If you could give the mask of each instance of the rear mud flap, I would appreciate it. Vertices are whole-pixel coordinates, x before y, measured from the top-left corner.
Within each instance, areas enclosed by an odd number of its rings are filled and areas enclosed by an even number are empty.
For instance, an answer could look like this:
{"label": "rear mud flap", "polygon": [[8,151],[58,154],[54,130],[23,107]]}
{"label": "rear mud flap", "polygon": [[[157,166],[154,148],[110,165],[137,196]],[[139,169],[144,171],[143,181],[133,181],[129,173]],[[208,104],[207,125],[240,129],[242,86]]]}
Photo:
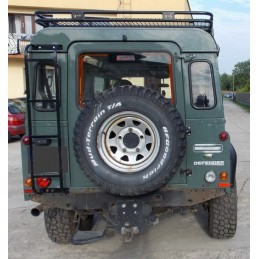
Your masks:
{"label": "rear mud flap", "polygon": [[81,245],[90,243],[98,241],[104,238],[106,234],[107,226],[107,222],[105,218],[100,215],[95,215],[94,218],[93,228],[89,231],[82,231],[78,229],[74,236],[71,239],[71,243],[75,245]]}

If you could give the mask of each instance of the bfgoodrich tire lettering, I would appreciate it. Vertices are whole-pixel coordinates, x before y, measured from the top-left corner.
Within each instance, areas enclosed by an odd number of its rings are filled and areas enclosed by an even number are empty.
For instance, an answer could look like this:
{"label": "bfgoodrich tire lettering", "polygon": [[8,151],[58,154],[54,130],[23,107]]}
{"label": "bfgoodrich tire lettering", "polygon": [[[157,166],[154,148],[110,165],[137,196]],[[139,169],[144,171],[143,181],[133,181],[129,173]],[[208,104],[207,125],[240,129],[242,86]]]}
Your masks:
{"label": "bfgoodrich tire lettering", "polygon": [[182,161],[185,150],[185,128],[180,115],[170,102],[158,93],[150,89],[141,87],[131,86],[125,86],[123,87],[117,87],[102,93],[89,105],[81,112],[76,123],[74,131],[74,149],[77,160],[81,168],[90,179],[98,185],[102,189],[111,193],[123,195],[140,195],[155,190],[164,184],[171,178],[178,168]]}

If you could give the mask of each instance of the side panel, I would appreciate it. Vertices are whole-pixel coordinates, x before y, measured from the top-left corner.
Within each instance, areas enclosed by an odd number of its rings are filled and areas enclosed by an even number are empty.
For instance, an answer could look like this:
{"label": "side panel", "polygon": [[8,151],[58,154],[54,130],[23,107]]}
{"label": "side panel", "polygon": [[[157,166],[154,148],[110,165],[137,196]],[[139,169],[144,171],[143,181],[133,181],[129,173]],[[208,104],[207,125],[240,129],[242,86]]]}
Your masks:
{"label": "side panel", "polygon": [[[225,171],[230,173],[230,163],[229,159],[230,149],[230,140],[222,141],[219,138],[219,134],[225,130],[225,123],[222,100],[220,90],[219,77],[216,54],[196,54],[195,58],[192,62],[198,61],[211,63],[212,81],[214,88],[215,106],[211,108],[204,108],[200,109],[193,106],[191,95],[191,83],[190,79],[191,75],[190,70],[190,63],[183,63],[184,84],[186,108],[186,127],[189,128],[189,134],[187,137],[187,167],[191,173],[187,178],[187,182],[188,188],[218,188],[218,184],[220,181],[219,176],[220,172]],[[205,173],[211,170],[216,173],[216,181],[213,183],[209,183],[205,181]]]}

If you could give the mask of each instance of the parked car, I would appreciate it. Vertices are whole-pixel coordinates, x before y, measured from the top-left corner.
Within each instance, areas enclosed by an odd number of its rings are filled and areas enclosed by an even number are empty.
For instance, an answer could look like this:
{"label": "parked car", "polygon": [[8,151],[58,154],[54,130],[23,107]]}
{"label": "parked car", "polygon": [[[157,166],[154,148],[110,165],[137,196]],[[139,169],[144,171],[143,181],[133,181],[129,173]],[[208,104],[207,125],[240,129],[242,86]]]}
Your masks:
{"label": "parked car", "polygon": [[15,103],[16,107],[17,105],[19,109],[20,108],[23,112],[26,112],[26,103],[24,99],[25,98],[12,98],[14,99],[9,99],[9,101]]}
{"label": "parked car", "polygon": [[25,113],[22,109],[17,106],[15,102],[11,101],[8,101],[8,141],[9,143],[12,137],[13,136],[17,136],[15,135],[23,136],[25,132]]}
{"label": "parked car", "polygon": [[233,94],[231,93],[227,93],[223,96],[226,98],[231,98],[232,99],[233,98]]}

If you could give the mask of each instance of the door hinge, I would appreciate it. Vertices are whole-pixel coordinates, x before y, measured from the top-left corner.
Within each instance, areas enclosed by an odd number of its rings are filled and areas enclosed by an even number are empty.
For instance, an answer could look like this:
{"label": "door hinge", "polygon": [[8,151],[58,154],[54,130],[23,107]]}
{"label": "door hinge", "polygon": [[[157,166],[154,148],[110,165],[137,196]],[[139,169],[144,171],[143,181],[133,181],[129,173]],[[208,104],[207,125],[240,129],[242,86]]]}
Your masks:
{"label": "door hinge", "polygon": [[190,136],[192,131],[191,128],[192,127],[188,127],[187,126],[186,131],[187,136]]}
{"label": "door hinge", "polygon": [[182,174],[186,174],[186,176],[191,176],[192,174],[192,169],[191,168],[188,168],[184,169],[180,169],[180,173]]}
{"label": "door hinge", "polygon": [[197,55],[190,54],[184,55],[186,54],[179,54],[175,53],[174,57],[176,62],[177,61],[179,60],[177,59],[183,59],[185,63],[188,62],[189,62],[195,58],[196,56]]}

